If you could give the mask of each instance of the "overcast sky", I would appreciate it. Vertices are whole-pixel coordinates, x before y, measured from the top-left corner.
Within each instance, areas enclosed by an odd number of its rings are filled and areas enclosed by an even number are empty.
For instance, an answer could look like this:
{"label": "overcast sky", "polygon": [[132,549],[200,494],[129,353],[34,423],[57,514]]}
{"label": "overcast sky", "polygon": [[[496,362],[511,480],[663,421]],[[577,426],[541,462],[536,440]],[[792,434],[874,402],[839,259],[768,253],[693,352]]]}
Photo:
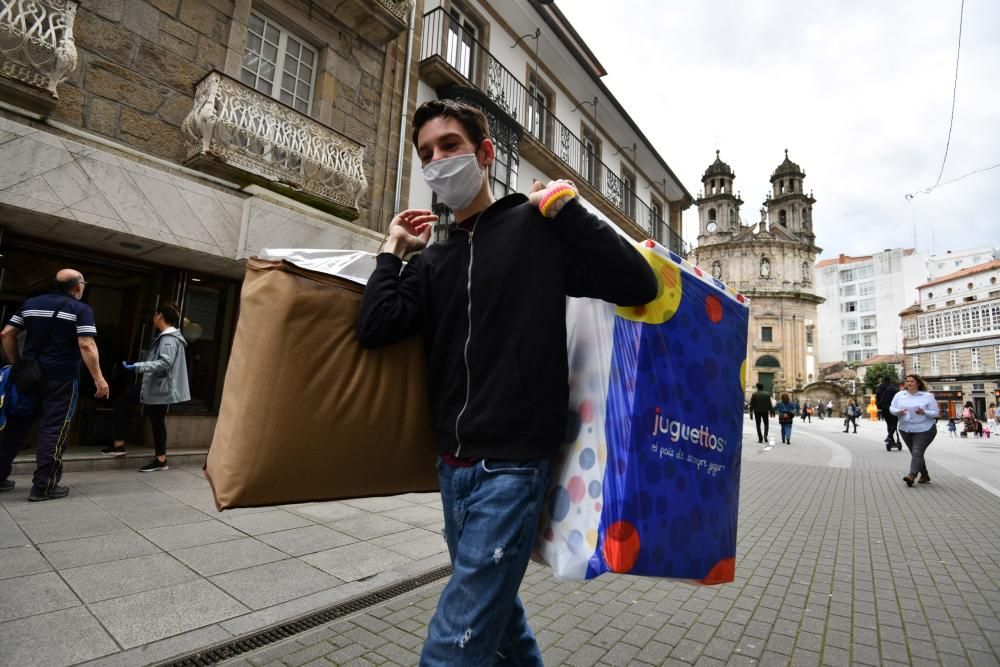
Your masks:
{"label": "overcast sky", "polygon": [[[948,130],[959,23],[960,0],[713,0],[560,0],[558,4],[609,72],[603,79],[693,196],[701,189],[700,177],[718,149],[736,173],[735,187],[742,191],[744,222],[757,222],[771,173],[783,158],[783,150],[806,171],[805,187],[814,190],[816,239],[824,257],[914,246],[923,252],[965,249],[986,244],[1000,245],[1000,167],[907,200],[903,196],[936,183]],[[954,127],[942,182],[1000,162],[1000,1],[966,0]],[[692,242],[697,234],[696,206],[684,214],[684,237]]]}

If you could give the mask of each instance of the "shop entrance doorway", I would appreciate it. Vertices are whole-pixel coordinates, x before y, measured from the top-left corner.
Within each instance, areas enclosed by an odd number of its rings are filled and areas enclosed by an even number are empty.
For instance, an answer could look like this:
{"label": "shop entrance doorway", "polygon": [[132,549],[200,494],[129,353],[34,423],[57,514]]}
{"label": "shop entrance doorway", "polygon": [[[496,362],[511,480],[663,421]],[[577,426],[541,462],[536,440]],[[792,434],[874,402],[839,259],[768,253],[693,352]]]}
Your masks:
{"label": "shop entrance doorway", "polygon": [[0,315],[5,324],[27,298],[50,291],[56,272],[64,268],[75,268],[84,275],[87,285],[82,301],[90,306],[94,313],[98,335],[96,339],[102,371],[110,386],[112,400],[98,400],[94,398],[95,387],[89,373],[81,364],[80,391],[78,418],[74,419],[70,436],[70,445],[95,447],[111,444],[111,407],[113,399],[138,380],[137,376],[121,369],[122,360],[134,361],[143,358],[143,345],[149,343],[152,325],[151,317],[157,303],[163,281],[162,273],[155,268],[87,255],[76,249],[55,248],[48,243],[43,248],[37,242],[4,238],[2,250],[2,282],[0,286]]}

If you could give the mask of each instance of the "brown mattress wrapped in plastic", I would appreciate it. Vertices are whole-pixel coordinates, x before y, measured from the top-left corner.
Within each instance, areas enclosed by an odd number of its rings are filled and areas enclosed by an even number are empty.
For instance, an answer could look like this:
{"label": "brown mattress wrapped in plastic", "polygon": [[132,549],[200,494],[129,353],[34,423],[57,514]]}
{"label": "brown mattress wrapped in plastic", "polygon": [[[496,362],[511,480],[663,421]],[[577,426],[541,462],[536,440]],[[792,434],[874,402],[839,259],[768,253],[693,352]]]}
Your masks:
{"label": "brown mattress wrapped in plastic", "polygon": [[300,268],[286,261],[250,259],[241,295],[240,314],[226,377],[219,418],[205,468],[219,509],[282,504],[437,490],[435,459],[426,394],[424,353],[419,338],[375,351],[361,349],[354,336],[363,285],[338,276]]}

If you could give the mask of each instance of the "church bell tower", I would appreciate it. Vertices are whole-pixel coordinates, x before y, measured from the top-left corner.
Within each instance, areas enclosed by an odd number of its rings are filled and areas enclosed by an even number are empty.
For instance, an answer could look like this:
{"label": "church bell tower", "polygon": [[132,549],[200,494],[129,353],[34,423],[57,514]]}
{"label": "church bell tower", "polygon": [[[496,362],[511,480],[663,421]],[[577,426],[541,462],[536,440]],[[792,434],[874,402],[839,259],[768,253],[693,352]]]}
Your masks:
{"label": "church bell tower", "polygon": [[804,190],[805,173],[800,166],[790,160],[786,148],[784,161],[775,169],[770,178],[772,190],[765,202],[769,224],[780,226],[811,245],[814,244],[815,238],[813,231],[812,207],[816,201],[810,193],[806,194]]}
{"label": "church bell tower", "polygon": [[733,195],[733,183],[735,175],[731,167],[722,161],[717,150],[715,161],[707,168],[702,177],[703,192],[695,202],[699,213],[699,225],[698,244],[718,242],[732,237],[739,229],[739,208],[743,203],[738,194]]}

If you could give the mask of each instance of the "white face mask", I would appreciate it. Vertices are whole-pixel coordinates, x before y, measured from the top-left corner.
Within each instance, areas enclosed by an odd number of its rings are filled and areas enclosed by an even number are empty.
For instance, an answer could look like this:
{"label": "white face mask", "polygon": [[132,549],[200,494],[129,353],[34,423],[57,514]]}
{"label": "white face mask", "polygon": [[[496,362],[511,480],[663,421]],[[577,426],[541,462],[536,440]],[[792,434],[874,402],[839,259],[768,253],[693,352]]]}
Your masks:
{"label": "white face mask", "polygon": [[476,155],[472,153],[445,158],[430,163],[423,167],[423,175],[427,184],[436,194],[441,202],[453,210],[460,210],[469,206],[481,189],[484,170],[479,166]]}

